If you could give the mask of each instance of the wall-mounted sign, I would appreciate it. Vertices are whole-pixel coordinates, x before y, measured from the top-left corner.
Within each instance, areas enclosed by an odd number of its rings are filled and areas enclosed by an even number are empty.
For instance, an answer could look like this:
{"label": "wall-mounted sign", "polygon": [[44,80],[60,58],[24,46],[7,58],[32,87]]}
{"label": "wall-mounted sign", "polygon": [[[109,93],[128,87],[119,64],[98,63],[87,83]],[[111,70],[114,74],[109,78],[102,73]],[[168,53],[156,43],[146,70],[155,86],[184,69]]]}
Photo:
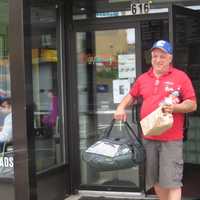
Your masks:
{"label": "wall-mounted sign", "polygon": [[131,11],[133,15],[144,14],[148,14],[150,9],[150,3],[146,2],[148,3],[132,3],[131,6]]}

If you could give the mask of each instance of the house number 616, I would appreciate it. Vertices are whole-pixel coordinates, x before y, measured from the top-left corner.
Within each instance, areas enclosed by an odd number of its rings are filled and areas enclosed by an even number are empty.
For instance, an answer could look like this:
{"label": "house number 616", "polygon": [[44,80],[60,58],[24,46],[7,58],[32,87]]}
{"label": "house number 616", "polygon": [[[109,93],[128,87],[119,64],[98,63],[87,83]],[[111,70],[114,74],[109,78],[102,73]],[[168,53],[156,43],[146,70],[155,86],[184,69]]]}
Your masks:
{"label": "house number 616", "polygon": [[149,13],[150,8],[150,4],[148,3],[135,3],[131,4],[131,11],[133,15],[140,14],[145,14]]}

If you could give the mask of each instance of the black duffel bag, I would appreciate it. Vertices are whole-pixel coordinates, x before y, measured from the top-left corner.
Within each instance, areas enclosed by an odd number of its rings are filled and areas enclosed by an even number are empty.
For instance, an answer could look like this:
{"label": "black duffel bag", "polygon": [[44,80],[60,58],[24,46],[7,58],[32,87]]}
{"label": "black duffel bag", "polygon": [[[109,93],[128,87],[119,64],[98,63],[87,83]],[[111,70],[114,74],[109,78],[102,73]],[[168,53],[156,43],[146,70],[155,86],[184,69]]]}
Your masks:
{"label": "black duffel bag", "polygon": [[144,162],[145,158],[145,150],[140,138],[136,134],[127,122],[122,122],[123,128],[120,128],[123,137],[115,137],[115,133],[113,133],[113,125],[118,122],[113,119],[108,129],[107,128],[104,134],[104,137],[96,142],[91,146],[84,151],[82,155],[83,156],[83,160],[87,162],[89,166],[94,168],[99,171],[107,171],[123,169],[132,168],[130,167],[136,166]]}

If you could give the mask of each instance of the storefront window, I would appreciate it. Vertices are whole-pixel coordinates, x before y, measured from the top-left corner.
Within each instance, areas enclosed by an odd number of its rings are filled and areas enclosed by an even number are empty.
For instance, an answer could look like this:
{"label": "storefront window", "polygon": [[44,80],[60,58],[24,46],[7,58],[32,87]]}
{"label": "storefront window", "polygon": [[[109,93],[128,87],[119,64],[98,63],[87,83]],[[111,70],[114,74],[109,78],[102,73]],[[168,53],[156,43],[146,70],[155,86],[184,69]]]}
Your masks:
{"label": "storefront window", "polygon": [[8,43],[8,1],[2,0],[0,0],[0,128],[0,178],[12,178],[14,177],[14,173],[13,150],[13,142],[12,121],[12,108],[11,101],[10,78],[9,60]]}
{"label": "storefront window", "polygon": [[36,159],[36,165],[37,171],[39,171],[50,168],[63,162],[63,150],[61,128],[61,101],[62,101],[60,93],[59,65],[58,44],[58,36],[56,20],[56,7],[40,8],[34,7],[31,14],[32,28],[32,58],[33,86],[34,110],[34,119]]}

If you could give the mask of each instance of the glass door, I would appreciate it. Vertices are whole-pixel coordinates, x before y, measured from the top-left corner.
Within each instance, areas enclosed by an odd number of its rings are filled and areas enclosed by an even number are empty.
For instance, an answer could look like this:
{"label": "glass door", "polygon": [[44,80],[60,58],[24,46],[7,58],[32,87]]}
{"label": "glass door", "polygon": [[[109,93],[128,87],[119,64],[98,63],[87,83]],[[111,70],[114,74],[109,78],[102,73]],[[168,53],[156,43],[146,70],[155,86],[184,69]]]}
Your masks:
{"label": "glass door", "polygon": [[[174,64],[178,67],[187,72],[187,73],[191,78],[196,91],[197,99],[198,101],[200,97],[199,83],[200,85],[200,67],[199,69],[200,61],[200,15],[197,11],[177,6],[172,6],[170,10],[169,26],[170,38],[173,43],[174,49]],[[189,121],[189,126],[184,144],[184,158],[183,193],[184,197],[192,197],[199,198],[200,196],[199,186],[200,182],[200,133],[199,135],[200,127],[200,112],[199,101],[198,103],[198,110],[195,112],[188,115]]]}
{"label": "glass door", "polygon": [[[129,191],[141,190],[141,183],[140,168],[139,166],[128,169],[105,172],[99,172],[89,166],[82,159],[81,153],[84,150],[98,139],[103,136],[105,129],[109,126],[117,105],[128,92],[131,86],[134,82],[135,78],[138,73],[136,55],[137,44],[136,28],[128,28],[124,29],[116,29],[92,31],[80,32],[76,32],[76,50],[77,72],[78,86],[77,90],[78,94],[79,118],[80,155],[81,181],[81,188],[93,188],[101,190],[131,190]],[[127,120],[132,121],[132,112],[131,108],[127,111],[129,116]]]}
{"label": "glass door", "polygon": [[[62,63],[62,57],[60,53],[62,50],[60,29],[61,29],[59,14],[60,5],[55,4],[51,5],[44,5],[42,6],[37,4],[32,6],[31,10],[32,50],[32,66],[33,88],[34,114],[34,128],[35,158],[35,164],[37,179],[37,199],[63,199],[66,194],[68,181],[66,176],[67,166],[65,146],[65,138],[63,122],[65,121],[64,116],[64,104],[63,89],[63,76],[62,72],[63,68]],[[55,187],[56,184],[59,187]]]}

